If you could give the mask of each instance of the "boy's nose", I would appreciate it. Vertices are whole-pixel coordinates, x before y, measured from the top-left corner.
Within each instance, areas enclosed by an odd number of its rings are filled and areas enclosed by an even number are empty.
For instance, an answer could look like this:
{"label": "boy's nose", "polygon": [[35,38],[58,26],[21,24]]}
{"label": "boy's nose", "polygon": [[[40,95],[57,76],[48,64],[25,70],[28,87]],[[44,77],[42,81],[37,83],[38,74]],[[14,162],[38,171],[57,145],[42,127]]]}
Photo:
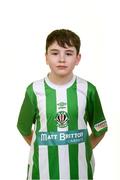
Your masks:
{"label": "boy's nose", "polygon": [[65,59],[64,55],[61,55],[59,60],[60,62],[64,62],[65,60]]}
{"label": "boy's nose", "polygon": [[59,62],[60,61],[61,62],[65,62],[65,59],[64,58],[60,58]]}

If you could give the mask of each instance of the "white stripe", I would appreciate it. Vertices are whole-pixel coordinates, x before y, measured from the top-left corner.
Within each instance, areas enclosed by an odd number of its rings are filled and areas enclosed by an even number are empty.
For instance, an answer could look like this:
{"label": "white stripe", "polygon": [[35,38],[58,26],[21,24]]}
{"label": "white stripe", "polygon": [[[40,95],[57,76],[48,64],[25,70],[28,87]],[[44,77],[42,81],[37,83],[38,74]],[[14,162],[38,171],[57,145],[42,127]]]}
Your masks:
{"label": "white stripe", "polygon": [[87,165],[86,156],[85,152],[86,154],[85,143],[79,143],[79,151],[77,152],[79,152],[78,156],[79,162],[79,179],[86,180],[88,179],[87,170]]}
{"label": "white stripe", "polygon": [[[36,84],[35,82],[34,87],[36,92],[38,107],[40,114],[40,131],[44,131],[44,132],[46,131],[47,133],[47,125],[46,108],[45,89],[44,84],[44,80],[39,80],[41,81],[36,81]],[[39,169],[40,179],[49,179],[49,173],[48,156],[48,147],[46,146],[39,146]]]}
{"label": "white stripe", "polygon": [[[59,144],[58,148],[59,158],[59,165],[60,179],[70,179],[70,173],[69,169],[70,171],[69,164],[69,152],[68,145],[64,145],[60,146]],[[64,109],[59,109],[59,108],[58,104],[57,107],[57,112],[61,111],[65,111],[67,112],[67,100],[66,89],[62,88],[61,88],[57,90],[56,95],[57,100],[57,104],[59,103],[62,102],[66,103],[66,105]],[[68,131],[68,127],[60,128],[58,126],[57,131]]]}
{"label": "white stripe", "polygon": [[[87,128],[84,120],[85,109],[86,107],[86,103],[87,87],[87,82],[82,79],[78,77],[77,78],[77,88],[78,104],[78,128],[81,129],[85,129]],[[79,146],[79,156],[78,154],[79,158],[79,178],[82,179],[88,179],[87,170],[87,165],[86,154],[85,143],[80,143]]]}

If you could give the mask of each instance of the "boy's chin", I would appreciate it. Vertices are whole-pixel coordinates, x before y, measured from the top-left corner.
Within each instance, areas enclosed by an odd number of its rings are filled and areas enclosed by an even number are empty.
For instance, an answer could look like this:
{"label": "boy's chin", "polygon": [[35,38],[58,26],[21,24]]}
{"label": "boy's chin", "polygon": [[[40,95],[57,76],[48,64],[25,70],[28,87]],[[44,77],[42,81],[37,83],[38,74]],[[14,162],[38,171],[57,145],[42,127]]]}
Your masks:
{"label": "boy's chin", "polygon": [[64,77],[69,75],[73,72],[70,73],[66,72],[62,72],[55,74],[60,77]]}

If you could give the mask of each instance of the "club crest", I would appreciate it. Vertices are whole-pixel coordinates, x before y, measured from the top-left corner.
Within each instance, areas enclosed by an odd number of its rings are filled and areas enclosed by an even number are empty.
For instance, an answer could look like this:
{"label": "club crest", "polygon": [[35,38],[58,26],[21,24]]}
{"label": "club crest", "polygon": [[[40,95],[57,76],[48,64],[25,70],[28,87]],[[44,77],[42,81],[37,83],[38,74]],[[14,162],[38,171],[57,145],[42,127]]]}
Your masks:
{"label": "club crest", "polygon": [[68,126],[69,117],[67,112],[63,111],[59,111],[61,112],[58,112],[55,118],[56,123],[57,121],[57,126],[61,128],[63,128],[67,126]]}

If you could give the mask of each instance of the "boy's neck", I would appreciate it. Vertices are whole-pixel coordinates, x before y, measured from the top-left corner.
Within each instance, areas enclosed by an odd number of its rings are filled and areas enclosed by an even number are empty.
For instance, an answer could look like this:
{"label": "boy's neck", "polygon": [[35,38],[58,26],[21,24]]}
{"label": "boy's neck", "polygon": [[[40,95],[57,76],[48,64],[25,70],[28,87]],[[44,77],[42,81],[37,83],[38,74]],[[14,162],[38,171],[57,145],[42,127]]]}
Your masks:
{"label": "boy's neck", "polygon": [[50,72],[48,75],[49,80],[53,83],[57,85],[63,85],[67,83],[71,80],[72,80],[73,76],[73,73],[70,74],[66,76],[58,76]]}

